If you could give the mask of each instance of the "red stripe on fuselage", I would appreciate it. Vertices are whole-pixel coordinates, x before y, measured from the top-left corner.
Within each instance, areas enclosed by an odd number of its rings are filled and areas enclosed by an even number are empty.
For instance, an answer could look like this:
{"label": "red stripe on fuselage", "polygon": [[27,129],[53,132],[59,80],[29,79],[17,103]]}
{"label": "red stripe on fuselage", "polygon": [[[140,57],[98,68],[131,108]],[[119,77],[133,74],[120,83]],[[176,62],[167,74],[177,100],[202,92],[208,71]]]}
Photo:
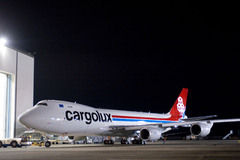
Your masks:
{"label": "red stripe on fuselage", "polygon": [[182,117],[180,116],[172,116],[168,118],[158,118],[144,117],[140,117],[130,116],[126,116],[112,115],[112,118],[121,118],[132,119],[136,119],[151,120],[168,120],[172,121],[170,120],[174,121],[178,120]]}

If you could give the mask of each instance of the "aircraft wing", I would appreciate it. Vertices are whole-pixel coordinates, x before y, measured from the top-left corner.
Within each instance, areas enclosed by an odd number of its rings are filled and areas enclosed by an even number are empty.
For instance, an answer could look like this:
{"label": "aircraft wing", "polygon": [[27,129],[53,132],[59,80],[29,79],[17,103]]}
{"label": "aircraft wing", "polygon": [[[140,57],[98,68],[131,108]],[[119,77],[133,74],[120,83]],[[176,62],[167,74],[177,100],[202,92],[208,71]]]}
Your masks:
{"label": "aircraft wing", "polygon": [[136,125],[113,125],[109,127],[111,130],[139,130],[145,127],[154,126],[158,126],[162,124],[158,123],[152,123],[150,124]]}
{"label": "aircraft wing", "polygon": [[210,115],[208,116],[204,116],[194,117],[181,119],[181,120],[186,122],[187,121],[193,121],[202,120],[206,119],[213,118],[217,117],[217,115]]}
{"label": "aircraft wing", "polygon": [[[122,136],[132,136],[136,135],[136,131],[138,131],[144,128],[153,127],[161,127],[158,125],[162,125],[159,123],[151,123],[151,124],[135,125],[122,125],[110,126],[110,130],[108,132],[110,136],[112,132],[113,133],[117,134],[115,133],[117,133]],[[171,127],[165,127],[161,128],[158,128],[162,130],[159,132],[163,133],[167,132],[171,130]]]}
{"label": "aircraft wing", "polygon": [[208,124],[213,123],[218,123],[233,122],[240,122],[240,118],[235,118],[237,119],[223,119],[209,120],[193,121],[189,121],[183,122],[185,121],[181,122],[168,123],[164,123],[160,126],[165,127],[171,127],[175,126],[175,127],[179,126],[194,125],[192,124],[203,123],[210,123]]}
{"label": "aircraft wing", "polygon": [[[240,118],[230,119],[223,119],[207,120],[190,120],[190,118],[186,121],[177,122],[163,123],[154,123],[138,125],[117,125],[115,126],[113,125],[109,127],[112,130],[139,130],[145,127],[154,127],[158,126],[163,128],[172,127],[184,126],[191,125],[199,123],[217,123],[234,122],[240,122]],[[204,117],[206,117],[205,115]]]}

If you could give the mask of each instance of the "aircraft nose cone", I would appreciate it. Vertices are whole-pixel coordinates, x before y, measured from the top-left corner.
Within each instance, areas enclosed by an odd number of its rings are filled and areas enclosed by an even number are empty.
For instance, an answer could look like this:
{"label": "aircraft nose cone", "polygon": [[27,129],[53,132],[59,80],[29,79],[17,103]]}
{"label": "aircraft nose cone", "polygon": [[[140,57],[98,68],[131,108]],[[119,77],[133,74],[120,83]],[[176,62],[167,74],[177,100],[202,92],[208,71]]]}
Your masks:
{"label": "aircraft nose cone", "polygon": [[19,122],[23,125],[28,128],[31,128],[30,122],[31,122],[30,114],[27,112],[25,112],[21,114],[18,119],[19,119]]}

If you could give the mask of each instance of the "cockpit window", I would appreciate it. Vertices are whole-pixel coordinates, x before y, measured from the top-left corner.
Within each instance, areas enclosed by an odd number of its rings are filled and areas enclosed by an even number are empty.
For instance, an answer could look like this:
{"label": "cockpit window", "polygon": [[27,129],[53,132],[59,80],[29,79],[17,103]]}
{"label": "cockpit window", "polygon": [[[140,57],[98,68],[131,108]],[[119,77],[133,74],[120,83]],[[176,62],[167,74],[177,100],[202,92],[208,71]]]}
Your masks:
{"label": "cockpit window", "polygon": [[47,103],[39,103],[36,105],[47,106],[48,106]]}

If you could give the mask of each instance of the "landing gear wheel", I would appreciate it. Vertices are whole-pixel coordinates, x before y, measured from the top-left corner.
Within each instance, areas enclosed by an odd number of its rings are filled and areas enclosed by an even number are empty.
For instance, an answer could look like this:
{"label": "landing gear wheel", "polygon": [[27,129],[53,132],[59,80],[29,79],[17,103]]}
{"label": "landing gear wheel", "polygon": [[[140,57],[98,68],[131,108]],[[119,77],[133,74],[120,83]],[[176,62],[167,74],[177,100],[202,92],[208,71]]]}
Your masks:
{"label": "landing gear wheel", "polygon": [[16,141],[12,141],[11,144],[12,148],[16,148],[18,144]]}
{"label": "landing gear wheel", "polygon": [[109,142],[109,144],[114,144],[114,141],[112,140],[108,140]]}
{"label": "landing gear wheel", "polygon": [[132,144],[137,144],[137,140],[134,139],[132,142]]}
{"label": "landing gear wheel", "polygon": [[108,140],[104,140],[104,143],[105,145],[108,144]]}
{"label": "landing gear wheel", "polygon": [[128,141],[123,139],[121,140],[121,144],[128,144]]}
{"label": "landing gear wheel", "polygon": [[142,140],[140,139],[134,139],[132,142],[132,144],[142,144]]}
{"label": "landing gear wheel", "polygon": [[112,140],[104,140],[104,143],[105,145],[110,144],[114,144],[114,141]]}
{"label": "landing gear wheel", "polygon": [[50,147],[51,146],[51,142],[50,141],[46,141],[48,142],[45,142],[45,147]]}

